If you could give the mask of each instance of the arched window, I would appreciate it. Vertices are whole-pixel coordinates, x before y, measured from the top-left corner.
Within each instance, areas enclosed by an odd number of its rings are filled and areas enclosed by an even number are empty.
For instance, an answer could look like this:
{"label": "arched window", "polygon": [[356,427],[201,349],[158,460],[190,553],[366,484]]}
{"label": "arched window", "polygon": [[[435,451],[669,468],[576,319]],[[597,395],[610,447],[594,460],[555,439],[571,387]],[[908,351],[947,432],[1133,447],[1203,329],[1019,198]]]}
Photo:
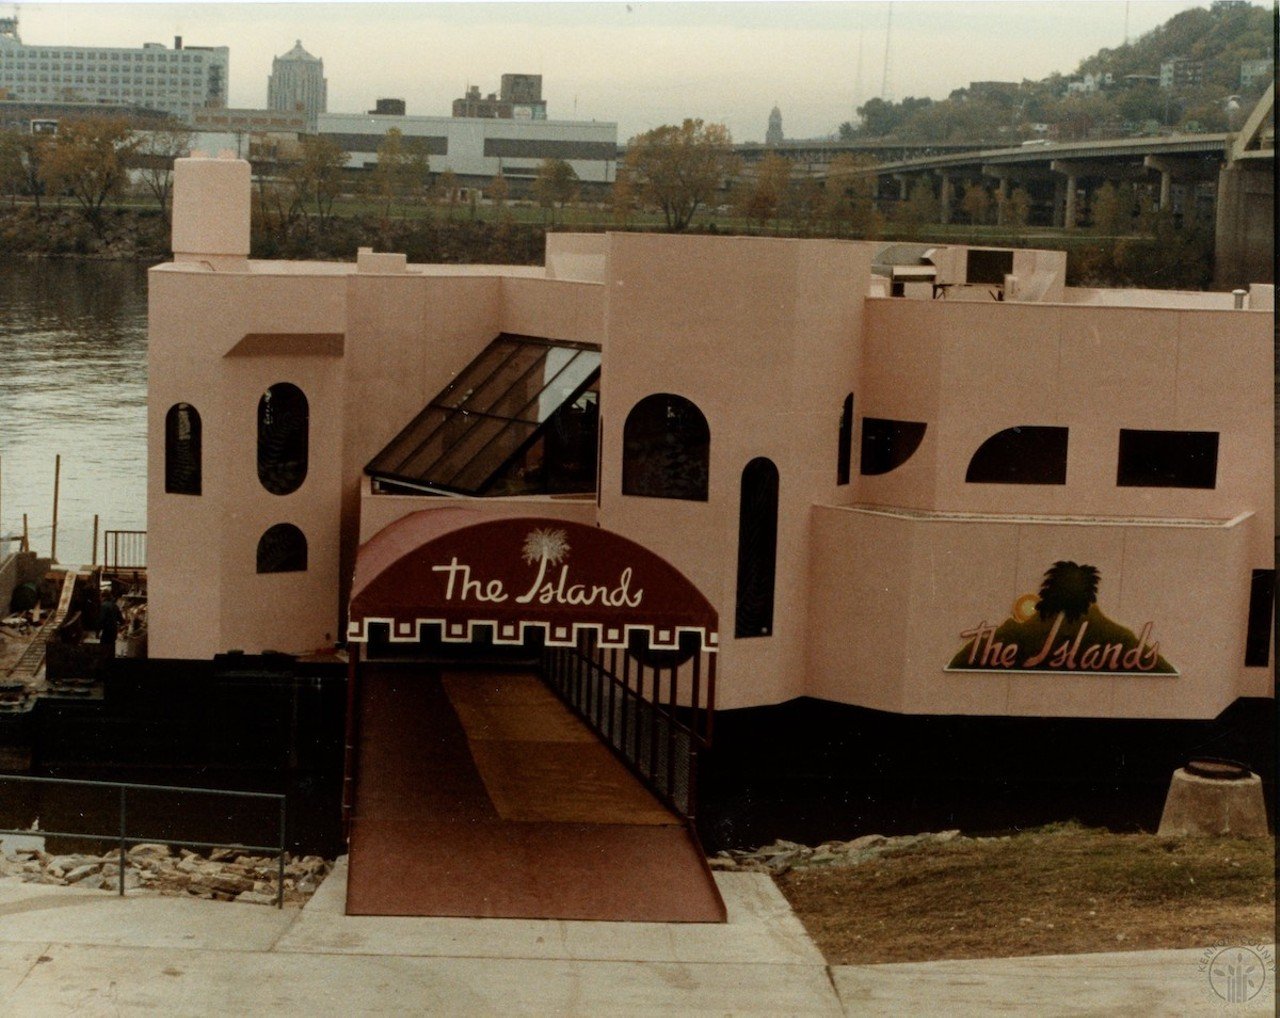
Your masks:
{"label": "arched window", "polygon": [[735,636],[741,638],[770,636],[773,626],[775,576],[776,568],[779,473],[773,461],[760,457],[751,460],[743,470],[741,484],[735,627]]}
{"label": "arched window", "polygon": [[198,411],[188,403],[177,403],[168,410],[165,421],[165,493],[200,495],[202,482],[201,435],[201,420]]}
{"label": "arched window", "polygon": [[863,417],[860,472],[864,475],[875,475],[887,473],[905,463],[918,449],[926,430],[926,423],[909,421]]}
{"label": "arched window", "polygon": [[1067,465],[1068,428],[1060,427],[1023,425],[1003,430],[986,439],[974,453],[968,466],[965,479],[968,483],[992,483],[1062,485],[1066,483]]}
{"label": "arched window", "polygon": [[289,383],[278,383],[267,390],[260,399],[258,407],[258,431],[257,462],[258,476],[265,489],[274,494],[285,495],[298,489],[306,478],[308,464],[309,409],[307,399],[299,388]]}
{"label": "arched window", "polygon": [[853,427],[853,408],[854,402],[853,395],[849,394],[845,399],[843,404],[839,430],[837,470],[837,484],[841,486],[850,484]]}
{"label": "arched window", "polygon": [[282,523],[274,525],[264,532],[258,543],[257,552],[257,573],[274,573],[307,570],[307,541],[300,529],[291,524]]}
{"label": "arched window", "polygon": [[706,418],[694,403],[678,395],[661,393],[645,397],[632,408],[624,424],[623,445],[622,492],[626,495],[705,501],[708,497],[709,457],[710,434]]}

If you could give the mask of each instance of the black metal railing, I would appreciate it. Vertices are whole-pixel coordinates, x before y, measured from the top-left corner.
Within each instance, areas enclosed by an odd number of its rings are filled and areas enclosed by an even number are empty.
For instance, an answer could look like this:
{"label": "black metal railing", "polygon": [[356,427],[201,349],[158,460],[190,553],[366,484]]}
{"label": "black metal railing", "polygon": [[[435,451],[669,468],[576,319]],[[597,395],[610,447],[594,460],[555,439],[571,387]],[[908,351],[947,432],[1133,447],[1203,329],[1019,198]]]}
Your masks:
{"label": "black metal railing", "polygon": [[[116,831],[72,831],[37,829],[0,829],[0,835],[14,835],[45,838],[69,838],[114,842],[119,848],[118,895],[124,895],[127,864],[127,846],[154,843],[191,848],[219,849],[223,848],[277,856],[276,907],[283,908],[284,876],[286,853],[286,797],[281,794],[159,785],[53,778],[0,774],[0,790],[7,783],[25,784],[66,788],[81,787],[118,793],[118,822]],[[237,842],[182,839],[154,833],[146,836],[134,836],[129,833],[128,795],[130,791],[142,793],[161,793],[202,796],[212,796],[278,804],[278,844],[269,846],[246,844]]]}
{"label": "black metal railing", "polygon": [[[547,648],[542,661],[542,678],[562,699],[664,803],[691,822],[696,812],[697,750],[709,746],[714,705],[715,654],[696,650],[685,662],[647,663],[627,650],[598,648],[593,637],[584,636],[576,648]],[[681,697],[680,674],[686,675],[684,703]],[[662,660],[662,654],[644,656]]]}
{"label": "black metal railing", "polygon": [[123,570],[141,570],[147,567],[147,531],[125,530],[105,530],[103,534],[103,557],[104,569],[109,572]]}

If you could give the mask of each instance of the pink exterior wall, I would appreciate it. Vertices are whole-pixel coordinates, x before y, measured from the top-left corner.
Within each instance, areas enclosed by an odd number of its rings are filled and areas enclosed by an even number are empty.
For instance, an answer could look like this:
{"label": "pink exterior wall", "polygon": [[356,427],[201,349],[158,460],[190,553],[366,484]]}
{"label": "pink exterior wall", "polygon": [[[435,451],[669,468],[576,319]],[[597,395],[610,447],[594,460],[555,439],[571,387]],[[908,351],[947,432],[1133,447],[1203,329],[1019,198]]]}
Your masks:
{"label": "pink exterior wall", "polygon": [[[905,713],[1105,717],[1213,717],[1239,696],[1270,696],[1269,669],[1244,667],[1242,651],[1249,592],[1248,532],[1254,516],[1227,523],[1184,525],[995,520],[819,506],[814,511],[813,588],[826,594],[813,600],[809,665],[812,696]],[[982,622],[998,625],[1007,619],[1018,596],[1037,593],[1044,573],[1058,559],[1087,563],[1101,570],[1097,604],[1109,618],[1137,632],[1149,621],[1160,652],[1180,675],[1125,675],[946,670],[966,640],[959,634]]]}
{"label": "pink exterior wall", "polygon": [[[727,708],[780,702],[804,694],[810,505],[837,498],[836,449],[842,401],[856,387],[857,345],[849,340],[859,332],[871,258],[869,246],[829,241],[785,241],[614,234],[609,258],[607,336],[602,365],[602,431],[601,524],[646,545],[676,565],[718,608],[722,620],[718,704]],[[627,414],[644,396],[668,391],[694,401],[707,418],[711,434],[709,501],[697,502],[621,495],[622,433]],[[779,469],[779,525],[773,635],[739,640],[734,635],[739,498],[742,469],[756,456],[769,457]]]}
{"label": "pink exterior wall", "polygon": [[[496,517],[534,515],[601,524],[666,557],[710,599],[720,614],[719,708],[765,705],[804,695],[898,712],[1090,716],[1211,717],[1240,695],[1271,695],[1271,670],[1242,665],[1250,571],[1273,566],[1273,337],[1268,314],[1172,301],[1063,292],[1061,252],[1015,251],[1016,292],[1006,301],[873,298],[871,243],[629,234],[548,237],[548,267],[407,266],[402,256],[362,253],[357,264],[247,262],[227,218],[187,208],[211,193],[222,203],[246,202],[224,161],[182,160],[175,218],[184,223],[182,258],[151,272],[149,523],[152,655],[200,658],[230,649],[308,651],[337,639],[359,543],[408,512],[457,505],[455,499],[371,494],[363,466],[501,331],[596,344],[602,348],[600,494],[584,498],[493,498],[466,502]],[[1001,622],[1059,558],[1092,564],[1102,572],[1097,604],[1113,620],[1136,630],[1148,622],[1179,676],[949,672],[966,626]],[[641,398],[666,391],[693,400],[707,418],[711,435],[709,499],[702,503],[621,494],[623,424]],[[763,455],[779,469],[780,497],[773,633],[766,637],[734,637],[740,483],[744,466]],[[1119,428],[1218,431],[1218,483],[1210,490],[1116,486]],[[270,495],[256,479],[256,402],[270,384],[296,383],[310,400],[310,464],[305,484],[289,496]],[[973,451],[998,430],[1025,424],[1069,427],[1066,485],[970,484],[963,478]],[[203,421],[203,495],[164,493],[164,413],[177,401],[195,404]],[[913,458],[884,476],[858,474],[863,416],[927,422],[926,436]],[[258,537],[276,522],[295,523],[309,538],[306,573],[256,574]],[[837,486],[837,443],[842,402],[855,395],[852,484]],[[250,333],[282,335],[270,353],[233,351]],[[962,265],[954,250],[938,262]]]}

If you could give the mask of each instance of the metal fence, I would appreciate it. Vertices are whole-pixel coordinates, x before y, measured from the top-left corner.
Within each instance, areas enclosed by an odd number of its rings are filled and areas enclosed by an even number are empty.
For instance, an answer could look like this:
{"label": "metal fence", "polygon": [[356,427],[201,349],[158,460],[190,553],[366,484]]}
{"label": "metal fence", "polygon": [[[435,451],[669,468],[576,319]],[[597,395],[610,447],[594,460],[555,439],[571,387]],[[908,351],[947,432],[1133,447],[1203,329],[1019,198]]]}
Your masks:
{"label": "metal fence", "polygon": [[122,570],[138,570],[145,569],[147,565],[147,532],[130,530],[105,530],[103,534],[103,558],[104,568],[107,572]]}
{"label": "metal fence", "polygon": [[696,810],[696,770],[698,749],[708,747],[714,706],[715,654],[696,651],[687,664],[689,683],[682,698],[678,681],[681,665],[649,665],[626,651],[599,649],[591,637],[584,637],[577,648],[548,648],[541,667],[544,680],[603,740],[658,797],[679,814],[692,821]]}
{"label": "metal fence", "polygon": [[[281,794],[174,786],[53,778],[0,774],[0,790],[7,784],[23,784],[66,788],[81,787],[117,793],[118,799],[118,823],[115,831],[71,831],[36,829],[0,829],[0,835],[14,835],[45,838],[75,838],[111,841],[117,844],[119,852],[118,895],[124,895],[128,846],[150,843],[160,843],[190,848],[218,849],[223,848],[277,856],[277,908],[283,908],[284,874],[286,851],[286,797]],[[278,844],[267,846],[240,843],[179,839],[153,834],[140,837],[129,834],[128,795],[130,791],[142,793],[162,793],[229,798],[278,804]]]}

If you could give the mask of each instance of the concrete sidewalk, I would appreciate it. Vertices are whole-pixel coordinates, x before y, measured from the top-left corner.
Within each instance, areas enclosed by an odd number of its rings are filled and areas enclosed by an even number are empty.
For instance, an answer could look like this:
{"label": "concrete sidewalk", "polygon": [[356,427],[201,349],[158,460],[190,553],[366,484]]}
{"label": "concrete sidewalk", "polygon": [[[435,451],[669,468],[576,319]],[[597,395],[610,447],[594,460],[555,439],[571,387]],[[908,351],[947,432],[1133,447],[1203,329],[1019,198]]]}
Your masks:
{"label": "concrete sidewalk", "polygon": [[352,1016],[382,1014],[568,1014],[964,1015],[993,1014],[1218,1015],[1272,1010],[1274,969],[1267,971],[1266,991],[1249,1003],[1228,1005],[1213,993],[1201,950],[923,964],[828,967],[769,878],[765,874],[719,873],[716,878],[729,911],[728,924],[712,925],[360,917],[344,916],[345,866],[340,864],[304,909],[273,910],[266,907],[131,893],[122,899],[104,893],[0,880],[0,1015],[242,1015]]}

